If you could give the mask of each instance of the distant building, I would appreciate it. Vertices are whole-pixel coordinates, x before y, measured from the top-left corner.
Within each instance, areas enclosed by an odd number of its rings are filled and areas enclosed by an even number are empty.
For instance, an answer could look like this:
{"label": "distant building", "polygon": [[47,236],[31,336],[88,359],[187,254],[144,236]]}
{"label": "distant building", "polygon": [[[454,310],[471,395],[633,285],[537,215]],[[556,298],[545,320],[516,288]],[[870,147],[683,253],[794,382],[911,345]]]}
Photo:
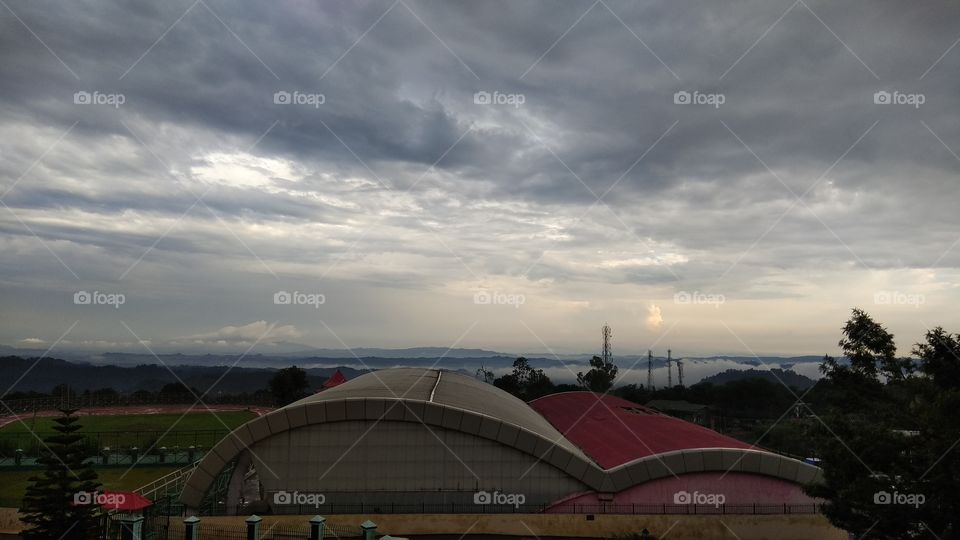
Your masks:
{"label": "distant building", "polygon": [[693,403],[683,400],[669,400],[659,399],[648,401],[647,406],[663,413],[683,419],[701,425],[708,425],[712,427],[713,416],[709,406],[700,404]]}

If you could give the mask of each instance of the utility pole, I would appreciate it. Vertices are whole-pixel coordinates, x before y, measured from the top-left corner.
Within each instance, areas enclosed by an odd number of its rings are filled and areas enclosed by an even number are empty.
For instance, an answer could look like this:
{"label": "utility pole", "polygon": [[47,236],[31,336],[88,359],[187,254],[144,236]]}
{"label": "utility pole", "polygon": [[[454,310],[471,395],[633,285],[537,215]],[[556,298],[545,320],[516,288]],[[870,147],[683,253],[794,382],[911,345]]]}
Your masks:
{"label": "utility pole", "polygon": [[667,363],[668,371],[668,388],[673,388],[672,381],[672,366],[671,351],[669,348],[668,351]]}
{"label": "utility pole", "polygon": [[676,362],[677,363],[678,373],[679,384],[682,389],[684,387],[683,376],[683,365],[682,361],[679,357]]}
{"label": "utility pole", "polygon": [[647,391],[653,391],[653,384],[652,361],[652,351],[648,350],[648,362],[647,385]]}

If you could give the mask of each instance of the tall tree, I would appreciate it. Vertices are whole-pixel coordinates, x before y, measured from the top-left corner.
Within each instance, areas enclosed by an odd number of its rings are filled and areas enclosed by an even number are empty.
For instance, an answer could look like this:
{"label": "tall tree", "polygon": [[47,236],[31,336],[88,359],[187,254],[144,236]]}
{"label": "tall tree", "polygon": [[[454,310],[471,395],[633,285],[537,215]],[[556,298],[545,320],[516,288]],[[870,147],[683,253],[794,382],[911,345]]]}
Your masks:
{"label": "tall tree", "polygon": [[[856,309],[844,327],[840,345],[849,359],[849,366],[829,357],[825,358],[822,369],[826,376],[817,386],[825,385],[829,398],[817,418],[822,427],[812,433],[824,465],[824,482],[806,487],[808,494],[826,499],[824,511],[832,523],[855,535],[890,539],[915,538],[931,533],[941,539],[960,537],[960,503],[955,480],[960,473],[960,460],[952,450],[960,435],[960,422],[954,412],[960,405],[958,339],[937,328],[927,333],[926,342],[917,345],[913,352],[920,358],[918,367],[910,360],[897,358],[893,336],[861,310]],[[924,376],[913,373],[916,366]]]}
{"label": "tall tree", "polygon": [[494,372],[485,368],[485,366],[482,366],[477,369],[475,374],[476,378],[488,384],[493,384],[496,378]]}
{"label": "tall tree", "polygon": [[66,540],[85,540],[96,537],[98,523],[97,514],[99,509],[93,502],[94,493],[100,485],[96,473],[89,464],[84,464],[84,460],[88,455],[83,444],[83,436],[78,433],[81,428],[75,409],[61,409],[62,416],[55,419],[54,434],[44,439],[45,447],[39,461],[44,467],[43,473],[29,478],[31,483],[28,487],[20,511],[24,516],[20,519],[30,527],[21,533],[22,538],[29,540],[61,539]]}
{"label": "tall tree", "polygon": [[269,381],[269,386],[278,406],[284,406],[306,396],[309,385],[305,370],[295,366],[279,370]]}
{"label": "tall tree", "polygon": [[577,377],[577,382],[583,387],[595,392],[606,392],[612,387],[618,372],[618,367],[611,361],[594,355],[590,361],[591,369],[586,373],[578,372]]}
{"label": "tall tree", "polygon": [[494,385],[521,399],[528,401],[552,393],[555,388],[552,382],[542,369],[534,369],[525,357],[520,357],[514,360],[512,372],[494,380]]}

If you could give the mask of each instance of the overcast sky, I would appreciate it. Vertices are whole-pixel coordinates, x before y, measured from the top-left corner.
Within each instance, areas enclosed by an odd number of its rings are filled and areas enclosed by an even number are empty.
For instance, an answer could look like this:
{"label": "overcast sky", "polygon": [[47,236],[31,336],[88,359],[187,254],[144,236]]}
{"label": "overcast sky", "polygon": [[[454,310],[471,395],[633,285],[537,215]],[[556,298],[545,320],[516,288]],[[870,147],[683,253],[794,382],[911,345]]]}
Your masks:
{"label": "overcast sky", "polygon": [[218,0],[105,3],[2,0],[0,9],[0,344],[133,351],[210,350],[278,350],[302,344],[321,347],[459,346],[511,351],[593,352],[605,321],[613,327],[614,352],[781,354],[835,354],[840,328],[854,305],[865,309],[895,332],[903,354],[934,324],[958,332],[960,121],[960,6],[944,2],[710,1],[627,2],[620,0],[535,1],[229,2]]}

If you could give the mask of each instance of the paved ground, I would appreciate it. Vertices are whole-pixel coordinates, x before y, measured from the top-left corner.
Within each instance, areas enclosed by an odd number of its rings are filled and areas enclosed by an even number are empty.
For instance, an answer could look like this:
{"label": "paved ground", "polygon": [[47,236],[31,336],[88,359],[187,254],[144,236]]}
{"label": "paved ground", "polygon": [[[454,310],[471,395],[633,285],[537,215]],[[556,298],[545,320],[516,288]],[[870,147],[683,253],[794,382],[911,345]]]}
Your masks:
{"label": "paved ground", "polygon": [[[182,414],[188,411],[192,413],[239,411],[249,410],[258,416],[265,414],[273,410],[272,408],[257,406],[235,405],[212,405],[206,406],[199,404],[191,409],[191,405],[182,404],[178,405],[149,405],[85,408],[78,411],[77,416],[106,416],[129,415],[158,414]],[[59,411],[53,410],[32,412],[19,417],[11,415],[0,417],[0,428],[16,422],[21,418],[40,417],[55,417],[60,415]]]}

